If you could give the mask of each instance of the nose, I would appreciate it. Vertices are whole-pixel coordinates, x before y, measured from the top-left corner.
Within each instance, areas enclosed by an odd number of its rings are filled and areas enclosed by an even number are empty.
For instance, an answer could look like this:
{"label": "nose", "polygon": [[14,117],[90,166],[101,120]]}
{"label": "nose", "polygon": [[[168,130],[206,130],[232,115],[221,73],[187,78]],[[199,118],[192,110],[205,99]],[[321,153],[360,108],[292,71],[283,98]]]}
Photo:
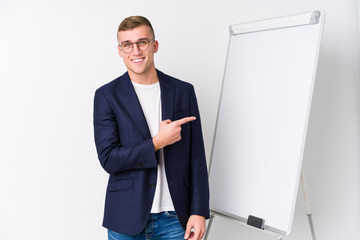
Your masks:
{"label": "nose", "polygon": [[139,53],[143,51],[139,48],[138,43],[134,43],[133,46],[133,52],[135,53]]}

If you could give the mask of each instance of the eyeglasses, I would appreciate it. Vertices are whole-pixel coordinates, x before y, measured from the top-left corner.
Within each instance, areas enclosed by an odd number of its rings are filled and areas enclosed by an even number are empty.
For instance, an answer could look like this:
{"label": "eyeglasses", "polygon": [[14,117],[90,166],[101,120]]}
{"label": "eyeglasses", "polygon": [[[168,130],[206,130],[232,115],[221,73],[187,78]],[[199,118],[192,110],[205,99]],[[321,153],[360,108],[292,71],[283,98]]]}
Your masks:
{"label": "eyeglasses", "polygon": [[121,44],[119,44],[119,45],[124,53],[128,54],[132,52],[133,50],[133,45],[136,44],[139,49],[143,51],[147,50],[151,41],[155,41],[154,39],[150,40],[145,39],[141,40],[140,41],[131,43],[132,42],[124,42]]}

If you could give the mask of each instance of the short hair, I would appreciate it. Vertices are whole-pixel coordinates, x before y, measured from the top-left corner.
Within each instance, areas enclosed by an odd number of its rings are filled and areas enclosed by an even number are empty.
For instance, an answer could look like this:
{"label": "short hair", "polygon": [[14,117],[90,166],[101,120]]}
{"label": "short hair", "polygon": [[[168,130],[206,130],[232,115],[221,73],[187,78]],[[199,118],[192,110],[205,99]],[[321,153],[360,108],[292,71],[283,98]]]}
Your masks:
{"label": "short hair", "polygon": [[118,33],[122,31],[126,31],[131,30],[137,27],[145,25],[146,26],[150,27],[150,29],[154,39],[155,39],[155,34],[152,26],[149,20],[146,18],[142,16],[132,16],[125,18],[120,24],[118,28],[117,35],[118,37]]}

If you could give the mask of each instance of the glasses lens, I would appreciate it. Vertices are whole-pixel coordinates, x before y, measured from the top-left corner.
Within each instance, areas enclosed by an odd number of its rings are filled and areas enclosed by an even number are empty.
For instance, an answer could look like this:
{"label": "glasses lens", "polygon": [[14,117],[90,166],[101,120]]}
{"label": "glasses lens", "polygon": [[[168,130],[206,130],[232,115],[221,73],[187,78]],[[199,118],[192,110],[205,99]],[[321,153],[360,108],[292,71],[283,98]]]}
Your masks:
{"label": "glasses lens", "polygon": [[123,51],[123,52],[128,53],[130,53],[131,52],[133,48],[133,44],[131,43],[123,43],[122,45],[121,43],[121,47]]}
{"label": "glasses lens", "polygon": [[138,47],[143,51],[147,49],[149,45],[149,41],[147,40],[142,40],[138,42]]}

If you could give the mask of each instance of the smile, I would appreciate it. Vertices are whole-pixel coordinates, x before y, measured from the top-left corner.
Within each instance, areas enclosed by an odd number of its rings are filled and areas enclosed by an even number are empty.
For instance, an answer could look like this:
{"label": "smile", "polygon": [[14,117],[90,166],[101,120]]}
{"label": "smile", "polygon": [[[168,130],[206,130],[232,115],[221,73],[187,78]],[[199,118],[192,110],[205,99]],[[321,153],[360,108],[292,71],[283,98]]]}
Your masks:
{"label": "smile", "polygon": [[132,59],[131,61],[135,63],[139,63],[143,61],[144,59],[145,58],[142,58],[138,59]]}

